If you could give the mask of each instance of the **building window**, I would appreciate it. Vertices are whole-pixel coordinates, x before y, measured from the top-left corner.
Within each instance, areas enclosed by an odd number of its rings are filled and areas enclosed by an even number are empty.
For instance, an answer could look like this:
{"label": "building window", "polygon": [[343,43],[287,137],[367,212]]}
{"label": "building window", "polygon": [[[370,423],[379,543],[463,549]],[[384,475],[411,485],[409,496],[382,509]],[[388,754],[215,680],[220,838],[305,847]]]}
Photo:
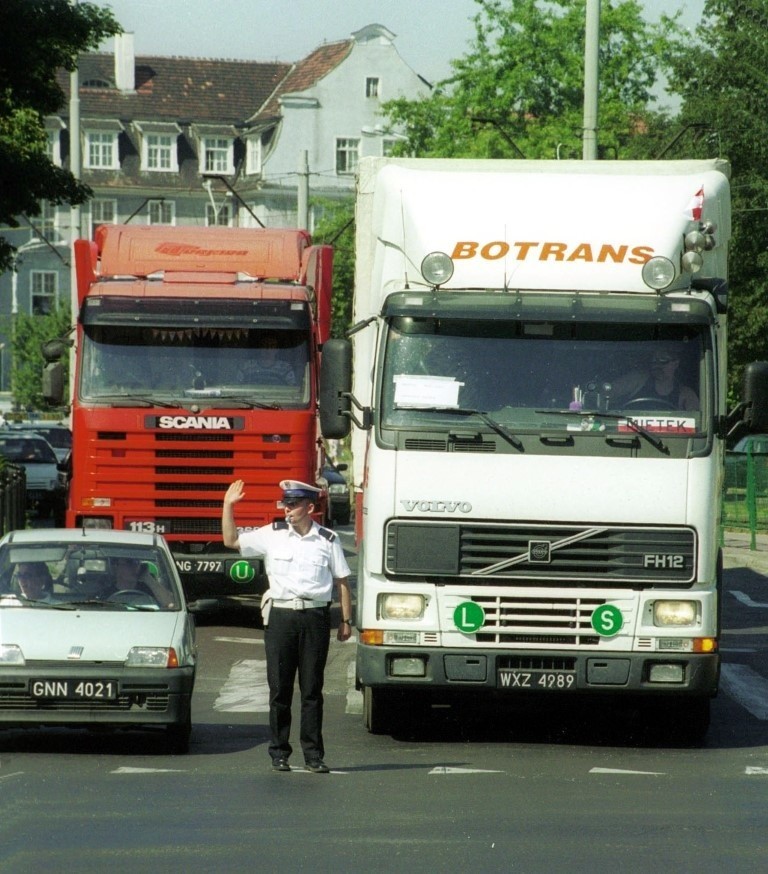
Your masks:
{"label": "building window", "polygon": [[383,138],[382,143],[382,153],[384,157],[388,157],[392,155],[394,148],[397,144],[398,140],[394,138]]}
{"label": "building window", "polygon": [[48,201],[44,200],[40,202],[41,210],[39,216],[34,219],[33,223],[42,236],[49,240],[55,236],[57,228],[57,207]]}
{"label": "building window", "polygon": [[117,201],[109,199],[97,199],[91,200],[91,223],[90,236],[92,237],[96,227],[102,224],[117,224]]}
{"label": "building window", "polygon": [[262,145],[260,137],[249,137],[246,141],[246,174],[252,175],[261,173],[262,167]]}
{"label": "building window", "polygon": [[337,138],[336,143],[336,170],[337,174],[353,174],[356,170],[358,165],[360,145],[360,140],[356,138]]}
{"label": "building window", "polygon": [[225,138],[220,138],[213,137],[202,139],[203,172],[210,173],[230,174],[233,172],[232,149],[232,140]]}
{"label": "building window", "polygon": [[173,201],[161,200],[150,200],[148,203],[148,225],[175,225],[175,204]]}
{"label": "building window", "polygon": [[146,134],[143,141],[143,168],[149,171],[158,171],[175,172],[178,168],[176,148],[176,137],[170,134]]}
{"label": "building window", "polygon": [[31,285],[31,309],[32,315],[48,315],[55,310],[57,296],[58,274],[54,271],[30,271]]}
{"label": "building window", "polygon": [[46,155],[53,164],[57,166],[61,166],[61,149],[60,142],[61,138],[59,130],[48,130],[46,133],[47,138],[46,145]]}
{"label": "building window", "polygon": [[85,136],[86,141],[85,158],[85,167],[89,169],[119,169],[118,158],[117,133],[111,132],[87,132]]}
{"label": "building window", "polygon": [[224,202],[215,208],[211,203],[206,204],[206,226],[226,226],[228,227],[232,225],[232,210],[229,202]]}
{"label": "building window", "polygon": [[378,77],[367,77],[365,84],[365,94],[366,98],[379,98],[379,89],[380,81]]}

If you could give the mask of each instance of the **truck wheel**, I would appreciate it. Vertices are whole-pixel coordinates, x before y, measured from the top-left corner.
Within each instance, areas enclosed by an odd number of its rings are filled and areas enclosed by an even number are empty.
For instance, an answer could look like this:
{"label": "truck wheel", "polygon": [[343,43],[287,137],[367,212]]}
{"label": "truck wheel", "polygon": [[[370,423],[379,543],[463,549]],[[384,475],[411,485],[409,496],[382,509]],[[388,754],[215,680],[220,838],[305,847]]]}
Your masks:
{"label": "truck wheel", "polygon": [[390,733],[392,726],[392,701],[386,690],[365,686],[363,686],[363,723],[368,732],[374,734]]}

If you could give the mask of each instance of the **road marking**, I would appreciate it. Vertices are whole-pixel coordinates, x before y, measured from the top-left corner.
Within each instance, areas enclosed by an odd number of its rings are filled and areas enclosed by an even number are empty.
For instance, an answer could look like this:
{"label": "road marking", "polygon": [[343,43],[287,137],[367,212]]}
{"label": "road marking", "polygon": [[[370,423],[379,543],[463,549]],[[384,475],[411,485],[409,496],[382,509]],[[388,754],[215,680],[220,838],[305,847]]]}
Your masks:
{"label": "road marking", "polygon": [[655,772],[609,768],[593,767],[589,772],[595,774],[611,774],[636,775],[659,776],[665,776],[666,772]]}
{"label": "road marking", "polygon": [[501,770],[476,769],[452,767],[444,766],[438,766],[428,771],[429,775],[452,775],[461,774],[459,775],[474,774],[506,773]]}
{"label": "road marking", "polygon": [[214,704],[214,710],[229,712],[269,712],[269,694],[266,673],[266,661],[260,660],[242,660],[233,664],[229,676],[223,686]]}
{"label": "road marking", "polygon": [[748,666],[741,664],[721,664],[721,680],[729,695],[754,716],[762,721],[768,719],[768,681]]}
{"label": "road marking", "polygon": [[159,773],[185,773],[185,769],[173,769],[153,768],[131,767],[127,767],[123,766],[116,769],[111,772],[113,774],[136,774]]}
{"label": "road marking", "polygon": [[363,696],[362,691],[355,688],[356,672],[356,665],[354,661],[348,665],[347,678],[347,692],[345,713],[353,715],[362,715],[363,711]]}
{"label": "road marking", "polygon": [[745,775],[768,775],[768,767],[750,766],[745,767]]}
{"label": "road marking", "polygon": [[14,772],[0,776],[0,779],[7,779],[11,777],[20,776],[24,774],[24,772]]}
{"label": "road marking", "polygon": [[238,637],[215,637],[214,640],[220,642],[261,645],[264,643],[263,639],[257,639]]}
{"label": "road marking", "polygon": [[749,595],[737,590],[731,590],[732,595],[738,600],[745,605],[752,608],[768,608],[768,603],[754,601]]}

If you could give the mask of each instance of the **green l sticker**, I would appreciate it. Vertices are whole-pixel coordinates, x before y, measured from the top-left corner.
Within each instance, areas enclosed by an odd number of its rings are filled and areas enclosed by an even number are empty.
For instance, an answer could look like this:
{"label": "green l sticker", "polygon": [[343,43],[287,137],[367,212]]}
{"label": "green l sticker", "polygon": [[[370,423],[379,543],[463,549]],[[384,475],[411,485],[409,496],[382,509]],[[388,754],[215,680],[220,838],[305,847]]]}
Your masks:
{"label": "green l sticker", "polygon": [[469,633],[474,632],[481,628],[485,621],[485,613],[482,607],[478,604],[469,600],[468,602],[463,602],[456,607],[453,614],[454,623],[458,630]]}

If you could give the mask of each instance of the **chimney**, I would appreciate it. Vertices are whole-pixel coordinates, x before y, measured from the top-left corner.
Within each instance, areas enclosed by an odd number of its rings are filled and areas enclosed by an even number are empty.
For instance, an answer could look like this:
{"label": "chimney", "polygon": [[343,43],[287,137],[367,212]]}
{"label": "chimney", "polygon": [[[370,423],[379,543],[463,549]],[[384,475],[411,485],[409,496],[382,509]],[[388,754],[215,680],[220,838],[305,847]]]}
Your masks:
{"label": "chimney", "polygon": [[114,37],[115,53],[115,79],[117,90],[124,92],[135,92],[135,60],[134,33],[125,32]]}

